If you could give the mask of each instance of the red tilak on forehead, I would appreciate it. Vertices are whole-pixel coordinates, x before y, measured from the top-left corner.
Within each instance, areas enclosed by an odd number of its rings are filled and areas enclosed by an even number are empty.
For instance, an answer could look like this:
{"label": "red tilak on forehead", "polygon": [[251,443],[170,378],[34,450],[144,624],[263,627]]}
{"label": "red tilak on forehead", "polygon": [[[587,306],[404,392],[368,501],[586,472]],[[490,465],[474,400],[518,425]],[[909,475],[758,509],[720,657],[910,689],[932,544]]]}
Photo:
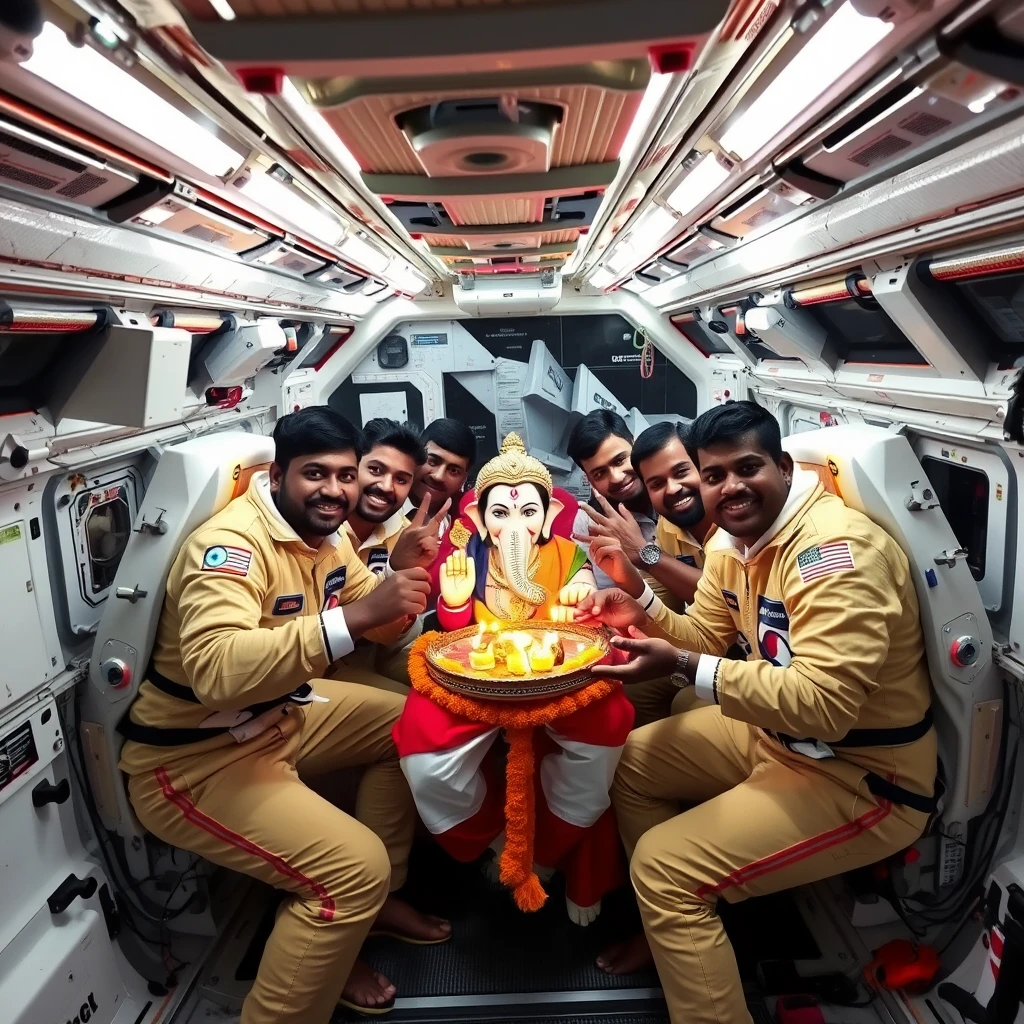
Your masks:
{"label": "red tilak on forehead", "polygon": [[513,500],[516,500],[518,497],[518,492],[517,488],[513,487],[510,492],[510,495]]}

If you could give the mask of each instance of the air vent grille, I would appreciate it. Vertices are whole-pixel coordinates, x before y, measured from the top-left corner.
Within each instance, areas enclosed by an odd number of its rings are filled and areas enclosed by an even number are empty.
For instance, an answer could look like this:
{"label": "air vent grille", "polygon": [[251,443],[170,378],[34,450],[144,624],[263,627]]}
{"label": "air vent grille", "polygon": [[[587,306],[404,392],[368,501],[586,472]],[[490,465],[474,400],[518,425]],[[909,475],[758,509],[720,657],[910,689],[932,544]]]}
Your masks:
{"label": "air vent grille", "polygon": [[928,137],[950,126],[952,122],[947,119],[929,112],[919,111],[912,116],[900,122],[899,127],[908,132],[923,137]]}
{"label": "air vent grille", "polygon": [[0,163],[0,177],[46,191],[54,189],[59,182],[38,173],[31,172],[6,163]]}
{"label": "air vent grille", "polygon": [[742,223],[754,230],[755,229],[776,219],[782,215],[780,211],[767,207],[755,211],[756,212]]}
{"label": "air vent grille", "polygon": [[57,194],[71,199],[78,198],[92,191],[105,183],[105,178],[88,172],[81,175],[58,190]]}
{"label": "air vent grille", "polygon": [[87,166],[64,156],[53,152],[21,138],[0,130],[0,143],[22,153],[75,172],[83,172]]}
{"label": "air vent grille", "polygon": [[897,135],[890,133],[878,139],[858,152],[851,155],[850,160],[859,165],[866,168],[879,161],[887,159],[911,147],[911,142]]}
{"label": "air vent grille", "polygon": [[194,224],[182,232],[182,234],[210,244],[221,244],[231,238],[229,234],[217,231],[207,225],[201,224]]}

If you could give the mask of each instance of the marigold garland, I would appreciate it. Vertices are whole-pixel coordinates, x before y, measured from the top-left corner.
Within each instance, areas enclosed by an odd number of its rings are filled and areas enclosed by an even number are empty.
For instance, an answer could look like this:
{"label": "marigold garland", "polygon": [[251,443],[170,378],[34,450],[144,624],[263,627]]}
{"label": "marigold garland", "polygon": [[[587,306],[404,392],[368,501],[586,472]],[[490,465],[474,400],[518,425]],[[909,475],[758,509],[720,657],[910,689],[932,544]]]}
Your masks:
{"label": "marigold garland", "polygon": [[533,868],[535,808],[533,729],[569,715],[611,694],[618,684],[605,680],[597,680],[578,690],[546,700],[519,702],[477,700],[447,689],[434,681],[429,674],[426,656],[427,647],[438,632],[428,632],[420,636],[410,649],[408,667],[410,682],[413,688],[446,710],[470,720],[500,727],[505,730],[510,746],[506,769],[506,842],[500,860],[500,880],[512,891],[517,906],[524,911],[537,911],[548,898]]}

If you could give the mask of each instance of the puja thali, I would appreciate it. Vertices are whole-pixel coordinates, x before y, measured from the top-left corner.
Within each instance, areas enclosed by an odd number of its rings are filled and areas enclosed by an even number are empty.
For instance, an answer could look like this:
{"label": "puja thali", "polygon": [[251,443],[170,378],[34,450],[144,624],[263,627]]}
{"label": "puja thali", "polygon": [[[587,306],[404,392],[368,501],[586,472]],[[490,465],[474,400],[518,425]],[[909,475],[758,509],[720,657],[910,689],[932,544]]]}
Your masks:
{"label": "puja thali", "polygon": [[606,634],[594,628],[578,624],[531,621],[472,626],[439,635],[431,640],[426,651],[427,668],[432,679],[440,685],[455,692],[476,698],[519,701],[554,697],[573,691],[595,680],[589,670],[609,654],[610,647]]}

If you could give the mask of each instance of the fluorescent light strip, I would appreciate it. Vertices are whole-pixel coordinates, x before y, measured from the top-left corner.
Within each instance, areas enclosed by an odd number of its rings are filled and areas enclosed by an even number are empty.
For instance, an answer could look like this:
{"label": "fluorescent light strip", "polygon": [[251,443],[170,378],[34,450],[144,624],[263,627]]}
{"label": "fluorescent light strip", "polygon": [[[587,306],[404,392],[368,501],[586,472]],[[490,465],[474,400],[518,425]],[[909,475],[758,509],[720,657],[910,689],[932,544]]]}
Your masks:
{"label": "fluorescent light strip", "polygon": [[390,268],[388,276],[391,282],[396,288],[404,293],[415,296],[421,293],[426,287],[428,283],[422,276],[406,266]]}
{"label": "fluorescent light strip", "polygon": [[333,247],[338,245],[347,230],[347,225],[299,195],[294,188],[273,178],[258,168],[254,168],[249,180],[241,187],[242,194],[256,202],[270,213],[284,219],[312,241]]}
{"label": "fluorescent light strip", "polygon": [[689,214],[729,177],[729,171],[716,157],[714,153],[707,153],[688,171],[680,183],[669,195],[665,201],[668,206],[684,217]]}
{"label": "fluorescent light strip", "polygon": [[311,132],[324,148],[325,154],[333,158],[341,168],[358,179],[361,169],[357,161],[322,115],[306,101],[290,78],[285,78],[281,94],[281,98],[289,109],[306,128]]}
{"label": "fluorescent light strip", "polygon": [[340,253],[362,268],[375,274],[383,274],[390,264],[390,257],[380,251],[357,236],[353,235],[345,239],[340,246]]}
{"label": "fluorescent light strip", "polygon": [[831,85],[848,71],[893,29],[893,24],[859,14],[847,0],[806,43],[756,99],[722,135],[719,141],[722,147],[745,161],[777,135]]}
{"label": "fluorescent light strip", "polygon": [[210,5],[223,21],[232,21],[237,17],[227,0],[209,0]]}
{"label": "fluorescent light strip", "polygon": [[244,157],[177,108],[149,89],[112,61],[87,45],[80,47],[73,46],[62,31],[52,23],[47,23],[33,44],[33,56],[22,66],[45,81],[87,104],[99,112],[213,177],[224,177],[241,165]]}
{"label": "fluorescent light strip", "polygon": [[594,287],[602,290],[612,284],[615,280],[617,275],[604,267],[599,267],[589,278],[588,283]]}

